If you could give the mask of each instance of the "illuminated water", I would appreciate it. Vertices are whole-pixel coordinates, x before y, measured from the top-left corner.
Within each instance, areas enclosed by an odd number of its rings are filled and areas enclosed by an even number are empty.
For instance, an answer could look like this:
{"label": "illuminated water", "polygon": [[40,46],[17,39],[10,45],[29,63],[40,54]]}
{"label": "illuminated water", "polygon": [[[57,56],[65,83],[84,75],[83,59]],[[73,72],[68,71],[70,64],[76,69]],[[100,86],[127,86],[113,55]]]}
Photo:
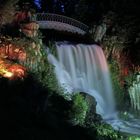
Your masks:
{"label": "illuminated water", "polygon": [[55,66],[55,70],[56,76],[60,85],[65,89],[66,94],[70,94],[77,91],[85,92],[89,94],[95,98],[97,103],[96,109],[98,114],[100,114],[105,121],[110,124],[116,129],[125,132],[136,134],[140,134],[140,121],[133,118],[133,116],[130,116],[130,121],[123,121],[118,118],[117,112],[115,109],[115,102],[112,89],[110,77],[108,68],[106,60],[102,50],[99,46],[95,45],[89,45],[79,44],[75,45],[62,42],[56,43],[57,49],[58,58],[56,58],[51,54],[48,55],[48,60]]}
{"label": "illuminated water", "polygon": [[131,87],[129,88],[129,92],[131,103],[131,107],[136,111],[140,111],[140,74],[138,75],[137,76],[135,83],[134,81]]}

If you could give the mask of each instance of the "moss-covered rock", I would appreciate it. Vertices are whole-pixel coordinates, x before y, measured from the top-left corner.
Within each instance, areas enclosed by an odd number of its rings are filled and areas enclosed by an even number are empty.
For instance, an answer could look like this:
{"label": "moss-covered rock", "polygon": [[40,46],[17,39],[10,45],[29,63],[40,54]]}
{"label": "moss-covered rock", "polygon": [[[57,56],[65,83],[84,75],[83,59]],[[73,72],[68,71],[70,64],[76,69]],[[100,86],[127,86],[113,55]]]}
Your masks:
{"label": "moss-covered rock", "polygon": [[77,124],[79,125],[83,125],[85,121],[86,116],[89,108],[88,103],[83,96],[84,95],[78,94],[80,93],[75,93],[72,97],[72,107],[70,111],[70,116],[72,124],[77,125]]}

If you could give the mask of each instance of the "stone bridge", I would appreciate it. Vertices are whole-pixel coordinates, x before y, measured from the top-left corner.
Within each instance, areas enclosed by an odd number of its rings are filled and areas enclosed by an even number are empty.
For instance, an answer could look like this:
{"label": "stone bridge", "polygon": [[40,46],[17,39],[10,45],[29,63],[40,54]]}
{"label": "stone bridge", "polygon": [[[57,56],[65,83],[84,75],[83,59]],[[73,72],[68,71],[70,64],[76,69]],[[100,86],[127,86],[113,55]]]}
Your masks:
{"label": "stone bridge", "polygon": [[72,18],[71,18],[61,15],[49,13],[37,13],[36,16],[36,20],[38,24],[39,24],[41,29],[52,29],[60,31],[65,31],[79,34],[83,35],[87,33],[89,31],[89,27],[86,25]]}

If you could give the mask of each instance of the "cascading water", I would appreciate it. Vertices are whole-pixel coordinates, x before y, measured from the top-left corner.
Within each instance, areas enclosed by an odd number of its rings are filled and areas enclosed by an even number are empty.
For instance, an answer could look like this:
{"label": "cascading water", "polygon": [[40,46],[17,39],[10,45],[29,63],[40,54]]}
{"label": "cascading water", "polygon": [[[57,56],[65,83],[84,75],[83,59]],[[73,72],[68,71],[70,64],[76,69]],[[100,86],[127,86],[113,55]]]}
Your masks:
{"label": "cascading water", "polygon": [[135,83],[134,81],[131,87],[129,88],[129,92],[131,103],[132,108],[137,111],[140,111],[140,74],[138,75],[137,76]]}
{"label": "cascading water", "polygon": [[132,133],[136,134],[140,134],[140,124],[139,122],[138,124],[136,119],[132,121],[128,122],[119,120],[117,116],[117,112],[115,109],[115,102],[111,85],[111,81],[110,79],[109,72],[105,57],[102,50],[99,46],[95,45],[89,45],[79,44],[77,45],[69,44],[65,42],[58,42],[57,44],[56,42],[58,58],[55,57],[51,54],[48,55],[48,60],[55,66],[55,70],[56,76],[60,85],[61,86],[65,89],[66,93],[71,94],[71,93],[79,91],[84,92],[92,96],[96,99],[97,104],[96,109],[97,113],[100,114],[105,121],[110,124],[116,129],[119,129],[120,131]]}

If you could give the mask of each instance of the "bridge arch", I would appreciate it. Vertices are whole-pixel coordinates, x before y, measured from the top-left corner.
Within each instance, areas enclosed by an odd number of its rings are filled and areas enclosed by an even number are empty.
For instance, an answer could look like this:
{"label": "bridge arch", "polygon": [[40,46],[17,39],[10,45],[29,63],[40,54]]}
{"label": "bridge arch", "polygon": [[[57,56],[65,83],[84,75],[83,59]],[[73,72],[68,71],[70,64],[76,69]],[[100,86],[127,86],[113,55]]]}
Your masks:
{"label": "bridge arch", "polygon": [[72,18],[61,15],[49,13],[37,13],[36,16],[36,21],[40,26],[41,29],[52,29],[60,31],[65,31],[79,34],[84,35],[89,31],[89,27],[81,22]]}

